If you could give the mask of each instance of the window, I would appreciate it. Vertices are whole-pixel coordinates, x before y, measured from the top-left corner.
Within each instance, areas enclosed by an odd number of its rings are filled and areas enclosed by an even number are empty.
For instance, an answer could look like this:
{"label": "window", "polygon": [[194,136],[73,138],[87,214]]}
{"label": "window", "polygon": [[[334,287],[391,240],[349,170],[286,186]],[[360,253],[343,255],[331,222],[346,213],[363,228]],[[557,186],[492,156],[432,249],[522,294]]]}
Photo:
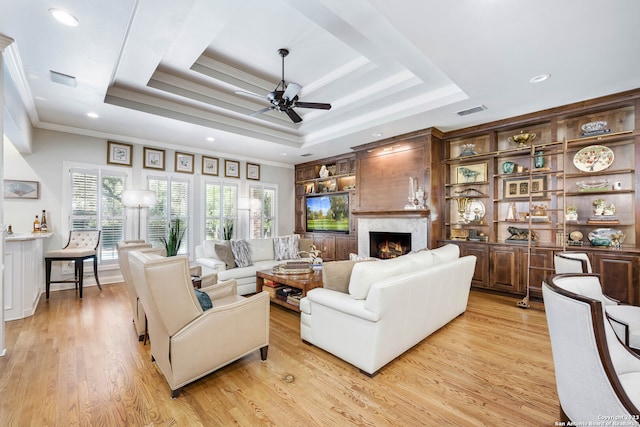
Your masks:
{"label": "window", "polygon": [[205,228],[206,232],[205,239],[210,240],[228,240],[237,236],[238,221],[237,212],[238,188],[237,184],[232,184],[219,181],[204,181],[204,187],[205,215]]}
{"label": "window", "polygon": [[71,189],[69,224],[70,230],[101,230],[100,244],[98,250],[98,260],[102,263],[114,262],[117,258],[117,242],[123,240],[125,235],[125,218],[124,209],[121,200],[121,195],[126,183],[127,173],[105,169],[95,168],[69,168]]}
{"label": "window", "polygon": [[147,240],[155,247],[163,247],[162,239],[167,237],[170,223],[173,227],[178,219],[181,221],[181,229],[186,230],[178,251],[179,254],[188,254],[189,252],[190,201],[190,181],[187,179],[183,179],[170,176],[147,176],[147,188],[155,192],[157,196],[156,205],[149,210],[149,218],[147,226]]}
{"label": "window", "polygon": [[277,190],[276,186],[262,185],[250,185],[249,191],[250,203],[250,213],[249,222],[250,238],[266,238],[275,236],[276,220]]}

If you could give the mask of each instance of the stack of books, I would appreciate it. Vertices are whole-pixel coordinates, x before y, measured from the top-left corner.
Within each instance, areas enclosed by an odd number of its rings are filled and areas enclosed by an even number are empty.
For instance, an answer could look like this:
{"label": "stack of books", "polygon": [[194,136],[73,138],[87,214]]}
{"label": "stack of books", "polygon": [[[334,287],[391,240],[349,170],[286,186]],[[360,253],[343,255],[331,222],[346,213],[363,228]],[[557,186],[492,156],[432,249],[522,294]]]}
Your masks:
{"label": "stack of books", "polygon": [[276,298],[276,293],[278,289],[281,289],[285,287],[284,285],[281,285],[274,282],[270,280],[264,280],[264,284],[263,285],[262,290],[265,291],[269,292],[270,298]]}
{"label": "stack of books", "polygon": [[302,292],[300,289],[291,287],[283,287],[283,288],[276,290],[276,298],[283,301],[288,302],[288,297],[291,295],[300,294],[301,296]]}
{"label": "stack of books", "polygon": [[297,307],[299,307],[300,303],[300,299],[302,298],[302,292],[298,292],[296,293],[290,294],[287,298],[287,303],[293,305]]}

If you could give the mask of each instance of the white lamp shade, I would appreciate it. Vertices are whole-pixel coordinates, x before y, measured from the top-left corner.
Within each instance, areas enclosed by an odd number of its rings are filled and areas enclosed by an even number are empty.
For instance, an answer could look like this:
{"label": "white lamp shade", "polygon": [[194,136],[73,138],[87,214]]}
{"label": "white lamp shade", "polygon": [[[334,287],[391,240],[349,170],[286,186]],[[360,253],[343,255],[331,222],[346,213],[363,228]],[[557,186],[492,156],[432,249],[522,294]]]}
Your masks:
{"label": "white lamp shade", "polygon": [[155,205],[156,201],[156,193],[152,191],[148,190],[136,190],[130,189],[128,190],[124,190],[122,194],[122,202],[124,206],[135,207],[151,207]]}

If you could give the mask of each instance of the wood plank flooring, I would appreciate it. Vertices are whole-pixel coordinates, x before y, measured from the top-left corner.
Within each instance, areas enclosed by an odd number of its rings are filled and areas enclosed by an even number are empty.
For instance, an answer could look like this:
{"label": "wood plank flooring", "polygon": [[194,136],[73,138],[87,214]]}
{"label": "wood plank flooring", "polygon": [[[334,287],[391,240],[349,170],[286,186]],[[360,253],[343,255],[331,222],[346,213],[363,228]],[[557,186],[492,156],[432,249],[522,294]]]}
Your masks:
{"label": "wood plank flooring", "polygon": [[301,343],[299,332],[299,315],[277,306],[271,306],[271,333],[268,360],[263,364],[256,352],[184,388],[180,396],[172,401],[167,383],[150,360],[149,346],[138,342],[131,320],[131,310],[124,284],[105,285],[100,293],[96,287],[85,288],[83,301],[79,300],[73,290],[53,292],[49,301],[42,299],[34,317],[6,323],[7,356],[0,358],[0,426],[331,426],[552,426],[558,419],[558,404],[550,344],[542,305],[534,302],[530,309],[516,308],[517,299],[472,291],[467,312],[389,364],[373,379],[362,374],[355,368],[318,348]]}

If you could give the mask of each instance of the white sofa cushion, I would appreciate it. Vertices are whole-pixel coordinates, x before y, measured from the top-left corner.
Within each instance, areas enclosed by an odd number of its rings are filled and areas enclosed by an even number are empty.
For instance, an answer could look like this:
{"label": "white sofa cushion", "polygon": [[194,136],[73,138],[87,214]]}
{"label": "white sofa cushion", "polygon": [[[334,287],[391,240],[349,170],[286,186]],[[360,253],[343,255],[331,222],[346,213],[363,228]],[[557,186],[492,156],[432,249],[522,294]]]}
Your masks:
{"label": "white sofa cushion", "polygon": [[416,267],[412,260],[403,256],[397,258],[378,261],[379,262],[364,262],[356,263],[353,267],[349,284],[349,293],[353,299],[366,299],[371,285],[375,282],[407,272],[411,271]]}
{"label": "white sofa cushion", "polygon": [[448,244],[441,247],[428,251],[437,258],[438,263],[442,263],[452,261],[460,257],[460,249],[458,245],[452,244]]}
{"label": "white sofa cushion", "polygon": [[218,240],[206,240],[203,242],[204,250],[204,256],[208,258],[213,258],[218,259],[215,250],[215,244],[227,244],[229,243],[224,241]]}
{"label": "white sofa cushion", "polygon": [[268,260],[274,260],[273,238],[266,238],[264,239],[248,239],[247,242],[249,249],[252,261],[254,262]]}

